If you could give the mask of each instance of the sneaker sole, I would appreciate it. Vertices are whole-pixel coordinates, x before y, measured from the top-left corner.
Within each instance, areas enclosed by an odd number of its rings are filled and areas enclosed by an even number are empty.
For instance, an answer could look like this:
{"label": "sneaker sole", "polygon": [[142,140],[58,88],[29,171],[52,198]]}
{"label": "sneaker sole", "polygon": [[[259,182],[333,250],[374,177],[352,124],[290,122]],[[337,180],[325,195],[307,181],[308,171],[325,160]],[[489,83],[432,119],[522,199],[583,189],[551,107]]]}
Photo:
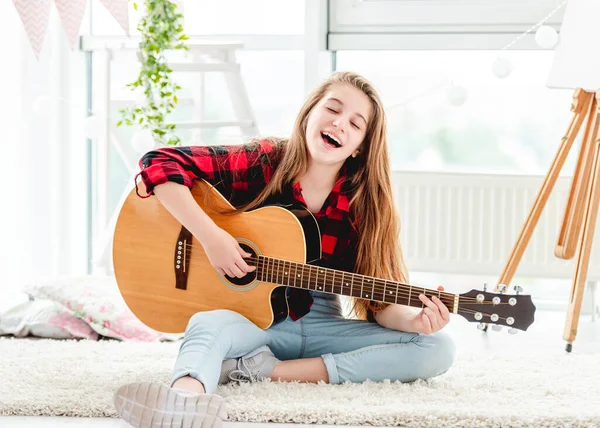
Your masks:
{"label": "sneaker sole", "polygon": [[113,400],[117,412],[121,418],[136,428],[222,428],[226,415],[223,397],[212,394],[184,395],[163,384],[145,382],[122,385],[115,393]]}

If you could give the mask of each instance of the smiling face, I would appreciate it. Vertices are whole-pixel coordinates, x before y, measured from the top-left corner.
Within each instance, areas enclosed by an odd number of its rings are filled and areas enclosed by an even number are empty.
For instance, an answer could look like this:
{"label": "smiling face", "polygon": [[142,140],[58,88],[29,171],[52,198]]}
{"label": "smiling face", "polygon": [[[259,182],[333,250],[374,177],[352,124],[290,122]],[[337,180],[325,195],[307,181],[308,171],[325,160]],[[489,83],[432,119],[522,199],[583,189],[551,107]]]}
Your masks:
{"label": "smiling face", "polygon": [[323,97],[314,107],[308,117],[306,129],[306,138],[307,146],[313,161],[328,165],[343,163],[349,156],[358,154],[359,147],[365,138],[372,110],[370,99],[365,93],[349,85],[336,83],[331,85]]}

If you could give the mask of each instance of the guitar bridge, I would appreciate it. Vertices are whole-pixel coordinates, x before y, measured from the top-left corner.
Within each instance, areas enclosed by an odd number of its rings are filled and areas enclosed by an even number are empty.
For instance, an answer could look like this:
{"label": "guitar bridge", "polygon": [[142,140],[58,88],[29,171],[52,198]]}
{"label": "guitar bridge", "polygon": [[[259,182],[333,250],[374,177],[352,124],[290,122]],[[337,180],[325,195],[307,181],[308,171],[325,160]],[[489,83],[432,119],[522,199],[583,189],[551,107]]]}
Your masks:
{"label": "guitar bridge", "polygon": [[187,290],[187,283],[191,253],[192,233],[182,226],[181,230],[177,239],[177,242],[174,253],[174,266],[176,282],[176,289]]}

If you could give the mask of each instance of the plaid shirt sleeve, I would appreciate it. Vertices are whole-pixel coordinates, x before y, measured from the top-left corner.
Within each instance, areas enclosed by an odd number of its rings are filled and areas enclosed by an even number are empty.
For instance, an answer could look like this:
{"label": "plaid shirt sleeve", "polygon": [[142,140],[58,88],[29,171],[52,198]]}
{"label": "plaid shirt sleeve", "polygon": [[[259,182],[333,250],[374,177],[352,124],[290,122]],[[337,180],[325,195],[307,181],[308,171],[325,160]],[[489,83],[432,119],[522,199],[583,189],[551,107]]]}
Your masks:
{"label": "plaid shirt sleeve", "polygon": [[257,195],[271,178],[274,170],[278,150],[273,142],[267,140],[261,140],[255,142],[239,145],[169,147],[161,148],[147,152],[140,160],[141,171],[136,175],[136,192],[138,190],[137,179],[139,175],[146,189],[146,194],[142,195],[138,192],[138,196],[145,198],[151,196],[155,187],[169,181],[175,182],[191,188],[194,180],[203,179],[216,187],[225,197],[237,199],[235,205],[247,202]]}

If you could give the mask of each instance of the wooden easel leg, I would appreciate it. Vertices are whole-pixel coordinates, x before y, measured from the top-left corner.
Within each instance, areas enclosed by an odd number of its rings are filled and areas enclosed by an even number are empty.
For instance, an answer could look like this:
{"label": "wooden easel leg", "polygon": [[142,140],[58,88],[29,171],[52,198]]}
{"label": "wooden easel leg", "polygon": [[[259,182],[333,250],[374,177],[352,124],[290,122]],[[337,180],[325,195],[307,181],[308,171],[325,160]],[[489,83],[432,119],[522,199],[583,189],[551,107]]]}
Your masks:
{"label": "wooden easel leg", "polygon": [[[594,154],[589,189],[586,199],[585,209],[583,221],[583,230],[580,242],[575,274],[571,290],[570,298],[563,338],[567,341],[566,350],[571,353],[572,348],[572,344],[576,337],[577,333],[577,329],[586,282],[598,211],[600,203],[600,133],[598,130],[598,117],[596,117],[596,124],[594,135]],[[597,99],[600,97],[599,91]],[[596,116],[600,114],[596,111]]]}
{"label": "wooden easel leg", "polygon": [[595,96],[586,115],[587,119],[585,132],[575,168],[568,199],[564,212],[562,225],[559,233],[554,253],[557,258],[566,259],[570,259],[574,257],[578,243],[580,239],[586,200],[589,193],[589,189],[595,144],[597,121],[596,108],[597,110],[597,102]]}
{"label": "wooden easel leg", "polygon": [[[592,99],[594,94],[577,89],[574,94],[574,99],[571,109],[574,113],[572,120],[566,134],[562,139],[561,144],[548,173],[539,191],[531,211],[510,254],[509,259],[497,283],[509,285],[519,264],[521,259],[554,186],[571,148],[574,141],[589,110]],[[498,285],[496,285],[496,291],[498,291]]]}

